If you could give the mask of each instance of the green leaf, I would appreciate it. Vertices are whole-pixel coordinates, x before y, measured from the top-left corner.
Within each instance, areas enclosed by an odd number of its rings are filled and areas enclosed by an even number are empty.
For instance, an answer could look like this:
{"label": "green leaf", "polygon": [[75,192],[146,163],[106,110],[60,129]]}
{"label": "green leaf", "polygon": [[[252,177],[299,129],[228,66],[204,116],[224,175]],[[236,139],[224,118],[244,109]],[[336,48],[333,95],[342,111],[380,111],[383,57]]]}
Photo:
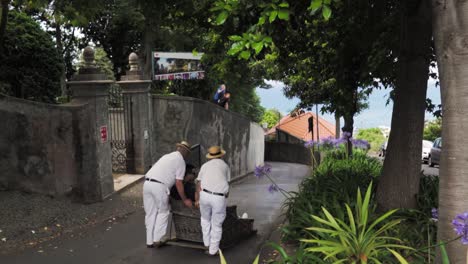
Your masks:
{"label": "green leaf", "polygon": [[408,262],[397,252],[391,249],[388,249],[398,260],[401,264],[408,264]]}
{"label": "green leaf", "polygon": [[219,250],[220,255],[219,253],[220,259],[221,264],[227,264],[227,263],[223,254],[221,250]]}
{"label": "green leaf", "polygon": [[228,55],[235,55],[240,52],[241,52],[243,48],[243,44],[240,42],[236,42],[234,43],[233,43],[231,47],[228,51]]}
{"label": "green leaf", "polygon": [[241,52],[240,55],[241,58],[247,60],[249,59],[251,55],[249,51],[245,51],[245,50]]}
{"label": "green leaf", "polygon": [[322,7],[322,0],[312,0],[310,7],[309,5],[309,10],[312,10],[310,11],[315,12]]}
{"label": "green leaf", "polygon": [[279,245],[273,242],[269,242],[268,244],[267,242],[267,246],[270,246],[279,252],[279,253],[282,257],[284,259],[288,259],[289,257],[289,256],[283,248]]}
{"label": "green leaf", "polygon": [[255,50],[255,53],[258,54],[260,53],[263,48],[263,43],[261,42],[257,42],[252,44],[252,48],[256,49]]}
{"label": "green leaf", "polygon": [[259,262],[259,255],[257,255],[253,263],[254,264],[258,264]]}
{"label": "green leaf", "polygon": [[328,21],[331,16],[332,11],[329,7],[328,5],[323,5],[322,14],[325,20]]}
{"label": "green leaf", "polygon": [[289,10],[287,9],[280,9],[278,12],[278,18],[282,20],[289,20]]}
{"label": "green leaf", "polygon": [[289,7],[289,3],[285,2],[283,2],[279,4],[279,7],[288,8]]}
{"label": "green leaf", "polygon": [[228,16],[228,15],[227,11],[223,11],[217,16],[216,20],[216,24],[219,25],[220,25],[224,24]]}
{"label": "green leaf", "polygon": [[258,23],[256,24],[260,26],[264,24],[266,20],[266,17],[265,16],[261,16],[259,19]]}
{"label": "green leaf", "polygon": [[274,10],[270,12],[269,18],[269,22],[272,23],[276,18],[278,14],[278,11],[276,10]]}
{"label": "green leaf", "polygon": [[228,37],[230,41],[231,40],[234,41],[238,41],[242,40],[242,37],[238,35],[232,35]]}
{"label": "green leaf", "polygon": [[350,223],[349,225],[353,233],[356,233],[356,227],[354,217],[350,207],[346,204],[345,206],[348,214],[348,216]]}
{"label": "green leaf", "polygon": [[450,264],[450,261],[446,250],[444,245],[442,244],[441,243],[440,247],[442,262],[444,264]]}

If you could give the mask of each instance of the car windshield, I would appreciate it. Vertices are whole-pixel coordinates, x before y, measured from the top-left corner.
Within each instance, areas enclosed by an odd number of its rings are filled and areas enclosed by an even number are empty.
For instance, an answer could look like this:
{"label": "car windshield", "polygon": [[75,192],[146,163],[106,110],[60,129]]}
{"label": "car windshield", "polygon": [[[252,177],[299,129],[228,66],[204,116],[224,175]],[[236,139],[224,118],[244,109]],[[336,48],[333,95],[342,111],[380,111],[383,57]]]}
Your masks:
{"label": "car windshield", "polygon": [[433,142],[425,140],[423,140],[423,148],[431,148],[433,144]]}

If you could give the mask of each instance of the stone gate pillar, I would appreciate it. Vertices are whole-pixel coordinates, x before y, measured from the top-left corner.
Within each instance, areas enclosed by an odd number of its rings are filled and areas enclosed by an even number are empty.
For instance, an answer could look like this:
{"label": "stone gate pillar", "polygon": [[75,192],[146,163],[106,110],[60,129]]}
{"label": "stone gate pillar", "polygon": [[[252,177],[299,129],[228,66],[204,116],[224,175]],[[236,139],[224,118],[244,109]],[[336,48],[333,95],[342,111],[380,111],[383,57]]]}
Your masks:
{"label": "stone gate pillar", "polygon": [[121,77],[121,81],[117,82],[121,87],[124,98],[125,97],[131,101],[131,120],[130,124],[125,124],[130,126],[133,133],[133,142],[134,164],[132,166],[137,174],[145,174],[151,164],[150,149],[150,139],[151,135],[150,122],[151,113],[150,96],[150,92],[151,80],[148,80],[143,74],[138,65],[138,55],[132,52],[129,56],[129,61],[130,69],[125,75]]}
{"label": "stone gate pillar", "polygon": [[72,91],[72,100],[69,105],[82,106],[82,110],[75,117],[76,120],[75,125],[80,132],[76,139],[79,143],[80,149],[77,153],[75,158],[80,165],[80,170],[77,184],[78,188],[77,192],[84,202],[89,203],[101,201],[114,192],[114,184],[112,175],[111,150],[110,143],[108,139],[109,128],[108,105],[107,103],[109,87],[115,82],[106,77],[95,64],[94,57],[94,50],[90,47],[86,47],[83,52],[84,63],[79,70],[68,84]]}

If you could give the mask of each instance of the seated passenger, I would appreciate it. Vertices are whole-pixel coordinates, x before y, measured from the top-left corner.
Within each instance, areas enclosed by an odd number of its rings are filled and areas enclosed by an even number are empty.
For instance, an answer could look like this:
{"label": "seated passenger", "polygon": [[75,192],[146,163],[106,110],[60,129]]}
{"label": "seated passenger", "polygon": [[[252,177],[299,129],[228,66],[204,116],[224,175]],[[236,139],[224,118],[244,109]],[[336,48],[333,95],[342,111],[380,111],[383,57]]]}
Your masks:
{"label": "seated passenger", "polygon": [[[195,201],[195,199],[196,185],[194,181],[196,177],[196,173],[194,171],[194,166],[190,164],[186,164],[186,170],[185,175],[183,181],[185,196],[186,194],[187,198],[193,200],[191,201]],[[181,200],[175,185],[171,188],[170,194],[171,198],[175,199],[176,200]]]}

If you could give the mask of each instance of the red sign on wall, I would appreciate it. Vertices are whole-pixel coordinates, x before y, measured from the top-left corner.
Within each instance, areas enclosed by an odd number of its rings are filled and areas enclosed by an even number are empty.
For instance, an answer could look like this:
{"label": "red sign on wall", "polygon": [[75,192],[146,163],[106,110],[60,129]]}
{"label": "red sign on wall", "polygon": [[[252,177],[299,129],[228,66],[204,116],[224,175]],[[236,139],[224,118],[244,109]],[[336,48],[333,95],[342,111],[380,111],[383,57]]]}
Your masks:
{"label": "red sign on wall", "polygon": [[100,133],[101,143],[103,143],[107,142],[107,126],[101,126],[100,129]]}

